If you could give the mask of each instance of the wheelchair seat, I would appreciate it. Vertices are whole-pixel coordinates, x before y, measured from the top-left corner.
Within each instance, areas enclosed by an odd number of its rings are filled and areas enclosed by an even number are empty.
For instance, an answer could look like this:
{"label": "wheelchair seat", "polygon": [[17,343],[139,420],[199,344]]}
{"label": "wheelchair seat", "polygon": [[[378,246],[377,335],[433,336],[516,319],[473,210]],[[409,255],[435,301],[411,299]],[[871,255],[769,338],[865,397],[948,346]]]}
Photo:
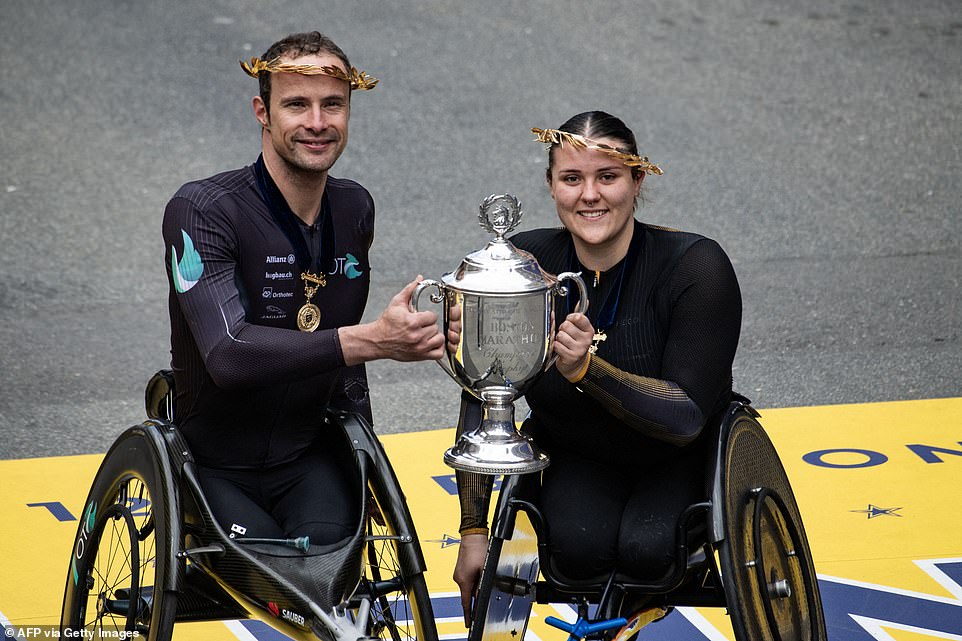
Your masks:
{"label": "wheelchair seat", "polygon": [[[204,496],[194,461],[186,460],[182,468],[182,506],[185,546],[182,554],[215,580],[238,602],[250,601],[249,610],[259,607],[270,609],[269,603],[275,603],[280,610],[283,603],[297,604],[297,609],[286,608],[293,612],[307,612],[311,601],[327,610],[345,602],[359,583],[362,566],[359,562],[366,537],[366,520],[360,517],[354,534],[338,542],[322,546],[314,545],[304,538],[280,542],[250,542],[243,538],[232,538],[216,521]],[[355,453],[359,507],[358,514],[365,515],[369,511],[367,485],[370,474],[370,459]],[[249,595],[271,594],[253,600]]]}
{"label": "wheelchair seat", "polygon": [[[107,452],[89,493],[65,590],[61,628],[76,635],[81,628],[116,627],[151,639],[170,639],[175,621],[257,618],[295,639],[438,639],[423,571],[427,569],[405,500],[389,462],[370,425],[361,416],[332,410],[322,420],[340,428],[355,462],[359,521],[355,534],[335,544],[319,546],[302,539],[276,541],[233,539],[215,520],[200,485],[189,448],[173,422],[173,377],[163,370],[152,377],[144,394],[149,420],[125,431]],[[118,550],[127,556],[124,563],[117,562]]]}
{"label": "wheelchair seat", "polygon": [[[595,622],[627,616],[640,607],[727,607],[737,641],[793,640],[825,641],[826,633],[818,586],[800,514],[787,477],[772,444],[757,419],[759,415],[745,398],[737,396],[712,427],[713,446],[707,465],[706,500],[691,505],[678,515],[674,541],[674,562],[661,577],[641,579],[618,572],[588,580],[573,580],[560,573],[548,550],[551,534],[536,502],[537,475],[506,477],[496,506],[486,562],[483,568],[469,641],[509,641],[523,637],[533,603],[575,603],[586,620],[588,604],[595,605]],[[610,632],[593,638],[612,638]]]}

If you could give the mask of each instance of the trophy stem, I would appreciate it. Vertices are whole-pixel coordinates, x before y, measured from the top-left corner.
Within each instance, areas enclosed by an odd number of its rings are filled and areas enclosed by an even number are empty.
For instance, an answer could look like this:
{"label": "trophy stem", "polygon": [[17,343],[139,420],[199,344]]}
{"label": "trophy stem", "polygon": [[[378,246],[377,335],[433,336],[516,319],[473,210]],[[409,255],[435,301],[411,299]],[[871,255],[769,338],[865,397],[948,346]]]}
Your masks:
{"label": "trophy stem", "polygon": [[524,474],[540,471],[549,465],[549,458],[530,438],[519,433],[514,422],[514,400],[518,394],[514,389],[503,387],[491,387],[481,391],[483,419],[478,428],[462,434],[457,443],[444,454],[444,463],[457,470],[487,474]]}
{"label": "trophy stem", "polygon": [[501,389],[493,388],[480,392],[483,400],[482,407],[483,418],[480,429],[485,432],[488,438],[495,439],[502,438],[510,440],[514,440],[516,432],[514,413],[514,403],[515,393],[511,391],[505,394]]}

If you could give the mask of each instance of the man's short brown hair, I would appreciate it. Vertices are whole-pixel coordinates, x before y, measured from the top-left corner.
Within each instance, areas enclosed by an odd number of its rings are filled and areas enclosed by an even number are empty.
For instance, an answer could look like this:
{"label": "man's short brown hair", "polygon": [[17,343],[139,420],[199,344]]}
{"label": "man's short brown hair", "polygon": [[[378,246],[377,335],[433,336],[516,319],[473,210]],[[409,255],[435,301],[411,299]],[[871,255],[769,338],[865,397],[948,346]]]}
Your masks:
{"label": "man's short brown hair", "polygon": [[[350,72],[351,66],[348,58],[341,48],[331,39],[317,31],[298,33],[289,35],[271,45],[261,57],[265,62],[269,62],[281,56],[291,58],[322,53],[327,53],[335,56],[343,62],[346,71]],[[259,85],[259,93],[269,114],[272,72],[264,72],[258,75]]]}

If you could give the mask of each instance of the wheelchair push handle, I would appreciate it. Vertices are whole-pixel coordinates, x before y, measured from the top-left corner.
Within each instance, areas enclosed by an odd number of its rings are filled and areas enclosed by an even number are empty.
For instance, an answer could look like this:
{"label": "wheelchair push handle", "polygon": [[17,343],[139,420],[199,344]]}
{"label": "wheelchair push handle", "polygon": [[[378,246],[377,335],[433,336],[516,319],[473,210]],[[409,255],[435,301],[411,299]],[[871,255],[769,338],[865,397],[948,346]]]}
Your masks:
{"label": "wheelchair push handle", "polygon": [[621,627],[627,625],[627,620],[623,617],[592,622],[580,616],[575,623],[571,624],[552,616],[545,617],[545,623],[569,633],[568,641],[580,641],[589,635]]}

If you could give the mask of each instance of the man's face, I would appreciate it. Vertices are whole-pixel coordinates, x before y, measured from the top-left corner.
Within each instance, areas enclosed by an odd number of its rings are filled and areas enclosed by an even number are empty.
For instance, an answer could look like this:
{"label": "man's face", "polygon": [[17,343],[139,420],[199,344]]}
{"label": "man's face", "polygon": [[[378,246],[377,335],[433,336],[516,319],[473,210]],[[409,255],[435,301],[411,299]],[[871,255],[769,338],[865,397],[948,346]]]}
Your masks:
{"label": "man's face", "polygon": [[[254,114],[265,128],[264,153],[269,163],[279,161],[292,173],[326,173],[334,164],[345,148],[348,138],[348,124],[350,113],[350,88],[348,82],[325,75],[306,75],[294,73],[274,73],[271,79],[270,113],[259,96],[254,98]],[[343,63],[334,55],[322,53],[294,58],[283,58],[284,62],[322,66],[334,65],[344,69]]]}

